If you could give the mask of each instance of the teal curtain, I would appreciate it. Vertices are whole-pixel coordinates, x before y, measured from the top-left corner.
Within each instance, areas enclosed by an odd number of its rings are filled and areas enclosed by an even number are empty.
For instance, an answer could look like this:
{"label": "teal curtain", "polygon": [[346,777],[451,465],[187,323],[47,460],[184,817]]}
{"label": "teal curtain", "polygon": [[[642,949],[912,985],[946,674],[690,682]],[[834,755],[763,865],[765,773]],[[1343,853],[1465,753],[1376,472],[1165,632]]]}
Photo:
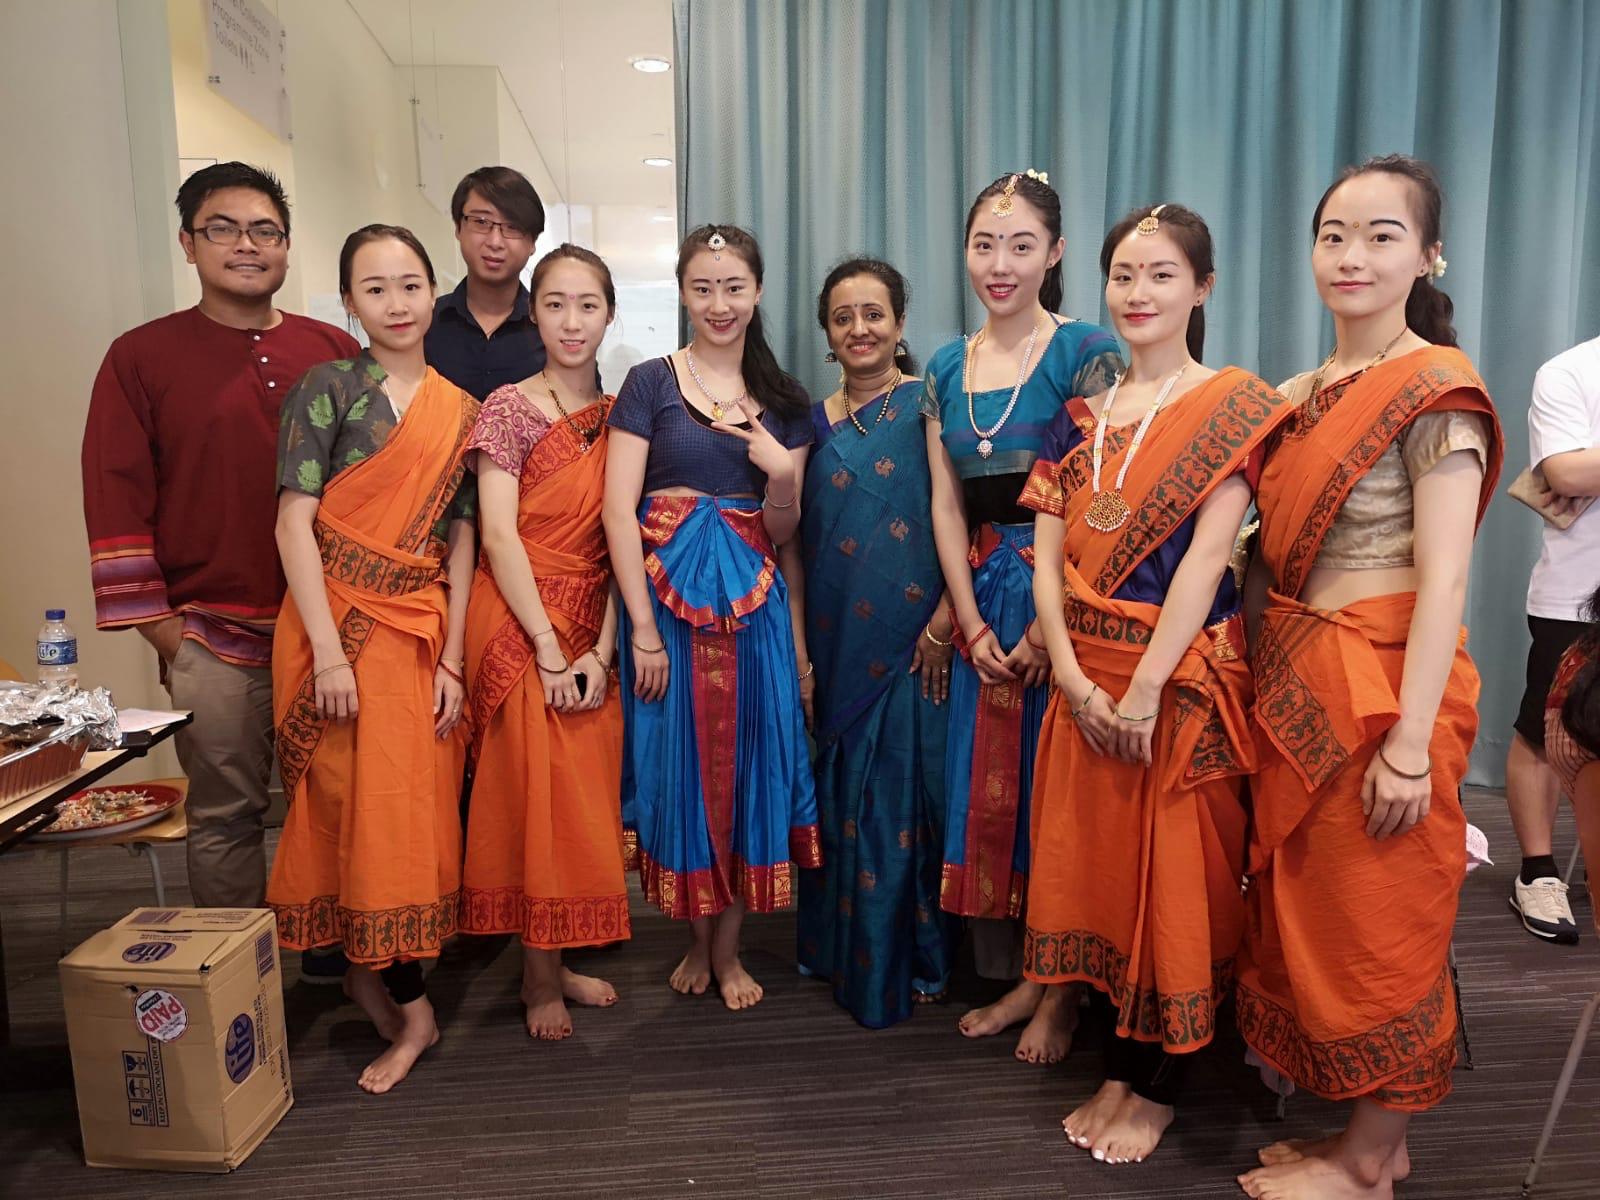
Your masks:
{"label": "teal curtain", "polygon": [[[1318,196],[1340,167],[1374,154],[1405,151],[1433,162],[1446,192],[1444,251],[1460,340],[1489,383],[1508,435],[1507,480],[1527,464],[1526,409],[1533,372],[1550,356],[1600,330],[1600,3],[1578,0],[727,0],[675,0],[680,216],[688,227],[708,221],[739,223],[759,235],[766,259],[764,315],[778,357],[818,396],[837,385],[814,314],[817,289],[829,265],[857,251],[883,256],[906,272],[914,291],[907,334],[920,358],[982,319],[965,277],[961,237],[970,197],[1002,171],[1045,169],[1064,200],[1066,313],[1104,320],[1097,252],[1106,227],[1134,205],[1178,200],[1205,215],[1217,241],[1218,283],[1208,309],[1208,361],[1244,365],[1275,381],[1321,361],[1333,336],[1309,275],[1309,221]],[[1479,542],[1467,617],[1484,684],[1474,781],[1499,783],[1527,649],[1523,588],[1538,546],[1538,519],[1502,495],[1492,507]]]}

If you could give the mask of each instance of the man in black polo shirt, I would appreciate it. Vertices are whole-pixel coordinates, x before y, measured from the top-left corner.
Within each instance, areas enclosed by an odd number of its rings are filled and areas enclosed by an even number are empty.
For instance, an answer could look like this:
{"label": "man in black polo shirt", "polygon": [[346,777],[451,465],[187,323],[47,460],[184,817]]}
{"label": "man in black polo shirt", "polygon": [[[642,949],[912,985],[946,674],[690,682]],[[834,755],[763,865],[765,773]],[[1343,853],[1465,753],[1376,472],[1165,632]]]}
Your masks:
{"label": "man in black polo shirt", "polygon": [[454,191],[451,208],[457,238],[466,267],[466,278],[453,291],[437,299],[434,320],[424,340],[427,360],[439,373],[482,402],[496,388],[525,379],[542,370],[547,357],[530,312],[529,294],[519,278],[545,225],[544,205],[524,175],[506,166],[484,166],[466,175]]}

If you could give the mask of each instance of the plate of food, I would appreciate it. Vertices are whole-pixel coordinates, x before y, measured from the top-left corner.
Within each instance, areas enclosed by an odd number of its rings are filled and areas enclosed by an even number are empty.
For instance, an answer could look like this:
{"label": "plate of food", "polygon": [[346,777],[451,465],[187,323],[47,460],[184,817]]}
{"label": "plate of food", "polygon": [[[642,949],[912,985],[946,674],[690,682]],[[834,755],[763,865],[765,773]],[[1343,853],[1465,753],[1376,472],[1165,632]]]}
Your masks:
{"label": "plate of food", "polygon": [[135,830],[159,820],[182,801],[182,793],[172,786],[159,784],[125,784],[92,788],[76,793],[61,804],[54,821],[36,836],[42,841],[67,841]]}

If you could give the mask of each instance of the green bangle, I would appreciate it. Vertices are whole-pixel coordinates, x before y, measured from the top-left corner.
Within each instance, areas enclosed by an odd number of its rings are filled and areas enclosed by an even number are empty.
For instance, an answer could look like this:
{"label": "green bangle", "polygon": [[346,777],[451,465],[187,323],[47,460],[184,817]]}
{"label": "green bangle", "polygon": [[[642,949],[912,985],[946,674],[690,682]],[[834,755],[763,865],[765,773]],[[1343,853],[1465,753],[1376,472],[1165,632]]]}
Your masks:
{"label": "green bangle", "polygon": [[1075,719],[1087,709],[1093,697],[1099,689],[1097,685],[1092,682],[1090,692],[1086,694],[1085,700],[1070,712],[1070,716]]}
{"label": "green bangle", "polygon": [[1131,717],[1124,714],[1118,709],[1114,714],[1121,720],[1130,723],[1142,723],[1154,720],[1159,714],[1159,710],[1146,716],[1136,717]]}

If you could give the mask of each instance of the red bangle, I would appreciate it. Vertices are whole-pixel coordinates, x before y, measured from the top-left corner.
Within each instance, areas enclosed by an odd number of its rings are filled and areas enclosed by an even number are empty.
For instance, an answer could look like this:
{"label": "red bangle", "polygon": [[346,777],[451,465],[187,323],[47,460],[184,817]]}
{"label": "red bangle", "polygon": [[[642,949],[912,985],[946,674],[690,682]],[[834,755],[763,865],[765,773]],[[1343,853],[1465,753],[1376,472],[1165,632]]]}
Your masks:
{"label": "red bangle", "polygon": [[459,673],[441,660],[438,664],[438,669],[443,671],[454,680],[464,686],[465,681],[463,674]]}
{"label": "red bangle", "polygon": [[1031,634],[1034,625],[1025,626],[1024,636],[1029,645],[1038,650],[1047,651],[1048,649],[1047,645],[1034,641]]}
{"label": "red bangle", "polygon": [[972,647],[987,634],[991,632],[991,625],[986,622],[980,629],[977,635],[967,639],[963,634],[964,645],[961,646],[961,652],[964,659],[970,660]]}

